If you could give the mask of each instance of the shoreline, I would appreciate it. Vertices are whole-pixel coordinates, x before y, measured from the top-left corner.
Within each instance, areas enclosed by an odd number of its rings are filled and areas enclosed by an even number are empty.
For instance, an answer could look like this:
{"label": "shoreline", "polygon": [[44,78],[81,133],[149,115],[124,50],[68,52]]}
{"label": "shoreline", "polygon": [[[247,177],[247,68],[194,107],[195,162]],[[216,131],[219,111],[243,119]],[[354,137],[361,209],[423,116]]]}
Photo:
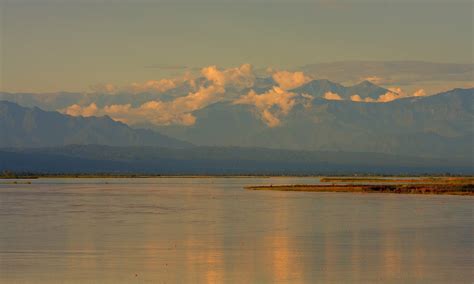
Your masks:
{"label": "shoreline", "polygon": [[49,178],[105,178],[129,178],[127,179],[140,178],[320,178],[320,182],[329,183],[368,182],[379,182],[383,183],[404,182],[437,182],[441,180],[445,181],[447,180],[470,179],[474,180],[474,176],[462,175],[457,176],[457,175],[448,176],[442,175],[360,175],[356,176],[352,175],[274,175],[271,174],[267,175],[262,174],[250,175],[241,174],[241,175],[189,175],[185,174],[167,175],[128,174],[37,174],[23,175],[19,174],[19,175],[0,176],[0,180],[42,179]]}
{"label": "shoreline", "polygon": [[332,184],[325,185],[323,184],[311,185],[284,185],[248,186],[244,188],[248,190],[265,190],[280,191],[303,192],[333,192],[356,193],[381,193],[404,194],[416,194],[439,195],[453,195],[474,196],[474,183],[470,182],[450,183],[434,183],[412,184],[408,183],[402,184]]}

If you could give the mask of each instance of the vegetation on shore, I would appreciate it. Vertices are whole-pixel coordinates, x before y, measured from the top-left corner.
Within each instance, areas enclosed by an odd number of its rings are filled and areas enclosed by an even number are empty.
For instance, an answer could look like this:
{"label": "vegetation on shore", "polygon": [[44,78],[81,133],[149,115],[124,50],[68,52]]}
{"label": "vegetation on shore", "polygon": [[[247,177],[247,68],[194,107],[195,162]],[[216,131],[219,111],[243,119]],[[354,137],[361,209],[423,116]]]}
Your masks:
{"label": "vegetation on shore", "polygon": [[24,172],[18,172],[5,170],[0,173],[0,179],[27,179],[50,178],[161,178],[170,178],[174,177],[179,178],[185,177],[194,178],[207,178],[214,177],[218,178],[253,177],[263,178],[274,177],[319,177],[321,182],[330,182],[334,183],[345,182],[388,182],[392,183],[397,182],[428,182],[444,180],[474,179],[474,177],[468,177],[460,175],[447,174],[439,175],[416,175],[416,179],[412,175],[402,174],[392,175],[370,174],[346,175],[333,175],[305,174],[283,174],[270,172],[266,173],[244,174],[214,174],[210,173],[206,174],[188,174],[184,173],[180,174],[162,174],[115,172],[81,173],[82,172],[60,173]]}
{"label": "vegetation on shore", "polygon": [[432,176],[430,177],[401,178],[373,177],[324,177],[320,179],[321,182],[334,183],[360,183],[364,182],[377,183],[444,183],[474,183],[474,177],[438,177]]}
{"label": "vegetation on shore", "polygon": [[246,189],[253,190],[266,190],[285,191],[308,192],[340,192],[363,193],[387,193],[410,194],[438,194],[461,195],[474,195],[474,182],[472,178],[465,178],[467,179],[447,180],[442,180],[441,182],[421,183],[410,183],[410,182],[394,184],[328,184],[306,185],[302,185],[254,186],[246,187]]}

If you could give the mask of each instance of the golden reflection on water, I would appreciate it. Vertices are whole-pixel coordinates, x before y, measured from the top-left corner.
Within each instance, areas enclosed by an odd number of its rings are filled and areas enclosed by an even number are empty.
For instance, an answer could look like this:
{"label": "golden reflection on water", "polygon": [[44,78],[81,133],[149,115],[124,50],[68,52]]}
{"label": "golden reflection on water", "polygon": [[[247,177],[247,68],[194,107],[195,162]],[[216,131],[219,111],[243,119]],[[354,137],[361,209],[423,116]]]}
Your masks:
{"label": "golden reflection on water", "polygon": [[[189,283],[224,283],[224,251],[222,247],[222,236],[218,230],[221,225],[222,219],[220,216],[215,216],[216,212],[224,212],[223,205],[217,200],[210,196],[210,201],[216,210],[204,212],[202,216],[193,216],[194,220],[187,220],[185,227],[185,234],[186,236],[184,244],[186,264],[186,275],[193,277],[187,281]],[[204,236],[198,237],[195,235],[196,231],[196,225],[193,221],[204,222],[201,227],[200,233]],[[192,190],[186,196],[192,203]],[[207,223],[208,220],[215,220],[215,222]],[[209,185],[210,189],[213,186]]]}
{"label": "golden reflection on water", "polygon": [[393,200],[389,200],[384,203],[383,202],[380,217],[381,225],[382,243],[381,254],[383,258],[382,262],[383,264],[383,275],[384,279],[394,279],[400,277],[401,269],[401,250],[399,236],[393,227],[396,221],[395,216],[390,212],[393,212]]}
{"label": "golden reflection on water", "polygon": [[416,279],[423,279],[427,276],[424,270],[424,263],[426,262],[425,249],[422,245],[422,244],[419,237],[419,233],[417,232],[416,231],[415,236],[414,255],[413,259],[414,263],[413,267]]}
{"label": "golden reflection on water", "polygon": [[359,229],[355,229],[352,235],[350,262],[351,262],[351,272],[353,276],[353,279],[360,279],[361,275],[361,267],[363,259],[362,260],[361,247],[360,249],[361,243]]}
{"label": "golden reflection on water", "polygon": [[[240,187],[229,190],[210,185],[195,188],[178,185],[171,190],[161,188],[157,191],[149,186],[124,192],[123,188],[115,189],[114,194],[105,193],[104,189],[83,193],[84,188],[70,190],[77,195],[52,195],[57,199],[44,198],[41,203],[32,198],[16,202],[25,205],[26,214],[3,215],[0,224],[11,229],[0,233],[0,282],[9,283],[58,283],[74,280],[79,282],[126,283],[134,281],[152,283],[270,283],[385,283],[421,282],[429,278],[449,283],[449,276],[461,281],[470,275],[464,267],[473,263],[468,251],[460,250],[460,246],[473,244],[465,236],[469,220],[461,218],[471,211],[470,202],[448,204],[444,212],[427,196],[419,199],[428,212],[413,213],[415,203],[407,204],[412,198],[395,196],[324,194],[318,195],[281,192],[242,192]],[[19,209],[7,207],[4,211],[11,212]],[[458,232],[444,234],[445,228]],[[451,250],[454,243],[462,243],[457,247]]]}
{"label": "golden reflection on water", "polygon": [[289,219],[288,199],[282,197],[280,206],[275,208],[272,213],[274,227],[278,229],[265,238],[265,242],[269,244],[272,250],[272,252],[269,259],[264,259],[263,263],[272,263],[272,274],[274,282],[284,282],[301,283],[303,276],[303,272],[302,267],[297,259],[298,255],[292,239],[289,237],[288,231],[290,226]]}

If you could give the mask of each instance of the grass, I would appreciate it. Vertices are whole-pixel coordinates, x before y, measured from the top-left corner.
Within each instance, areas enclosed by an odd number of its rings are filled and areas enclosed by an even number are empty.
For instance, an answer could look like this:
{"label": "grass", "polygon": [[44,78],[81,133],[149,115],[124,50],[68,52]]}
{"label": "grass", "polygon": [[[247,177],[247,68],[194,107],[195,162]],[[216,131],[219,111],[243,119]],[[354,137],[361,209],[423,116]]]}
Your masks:
{"label": "grass", "polygon": [[431,177],[409,178],[391,178],[369,177],[325,177],[320,179],[321,182],[353,183],[355,182],[362,183],[360,182],[381,183],[444,183],[470,183],[474,182],[474,177]]}
{"label": "grass", "polygon": [[[346,182],[346,184],[327,184],[305,185],[250,186],[245,188],[251,190],[269,190],[284,191],[307,192],[341,192],[364,193],[386,193],[409,194],[438,194],[461,195],[469,195],[474,196],[474,180],[471,176],[464,178],[430,178],[426,180],[422,179],[394,179],[390,180],[391,184],[386,184],[385,179],[381,180],[372,178],[334,178],[321,179],[327,182],[329,181]],[[354,181],[361,182],[376,182],[371,184],[347,184]]]}

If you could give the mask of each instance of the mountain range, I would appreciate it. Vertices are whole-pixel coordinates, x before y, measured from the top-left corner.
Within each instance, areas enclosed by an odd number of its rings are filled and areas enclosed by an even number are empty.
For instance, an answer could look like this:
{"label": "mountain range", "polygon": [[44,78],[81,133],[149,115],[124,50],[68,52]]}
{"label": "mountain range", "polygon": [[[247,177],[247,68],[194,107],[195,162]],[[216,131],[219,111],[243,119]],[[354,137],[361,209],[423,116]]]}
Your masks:
{"label": "mountain range", "polygon": [[217,103],[195,112],[196,124],[191,126],[183,126],[175,125],[154,127],[162,133],[198,145],[254,147],[316,151],[374,152],[404,155],[436,157],[459,157],[472,158],[474,112],[473,107],[474,89],[456,89],[451,91],[431,96],[400,99],[385,103],[363,103],[344,100],[333,101],[316,98],[306,105],[298,104],[285,116],[281,117],[281,124],[277,127],[268,127],[263,121],[255,108],[244,105],[237,105],[227,102]]}
{"label": "mountain range", "polygon": [[101,117],[74,117],[51,111],[45,111],[36,107],[32,108],[26,108],[10,102],[0,101],[0,147],[36,147],[59,146],[74,144],[99,144],[115,146],[147,146],[177,147],[179,148],[192,146],[191,144],[171,138],[151,130],[139,129],[134,129],[125,124],[113,120],[109,117],[105,116]]}
{"label": "mountain range", "polygon": [[[76,103],[78,98],[85,99],[84,95],[65,93],[38,98],[33,94],[3,94],[3,98],[31,107],[21,106],[13,102],[0,101],[0,148],[62,147],[70,144],[85,145],[98,145],[128,147],[133,146],[147,146],[164,148],[192,149],[205,147],[222,148],[274,149],[278,151],[286,150],[301,153],[311,152],[384,154],[393,157],[417,157],[425,159],[451,159],[472,165],[473,161],[474,118],[473,101],[474,89],[457,89],[430,96],[403,98],[384,103],[356,102],[347,99],[354,94],[359,94],[363,97],[377,98],[388,90],[367,81],[348,87],[326,80],[313,80],[299,87],[288,91],[296,94],[295,100],[303,103],[297,103],[286,113],[279,113],[279,125],[270,128],[262,118],[262,111],[254,105],[237,104],[230,100],[223,100],[193,111],[196,121],[193,125],[128,125],[114,120],[107,116],[97,117],[74,117],[54,111],[45,111],[36,106],[54,101],[51,105]],[[326,91],[339,94],[342,100],[328,100],[323,98]],[[272,83],[268,81],[262,82],[261,93],[269,89]],[[143,100],[151,99],[151,94],[143,93]],[[122,99],[128,98],[123,94]]]}

